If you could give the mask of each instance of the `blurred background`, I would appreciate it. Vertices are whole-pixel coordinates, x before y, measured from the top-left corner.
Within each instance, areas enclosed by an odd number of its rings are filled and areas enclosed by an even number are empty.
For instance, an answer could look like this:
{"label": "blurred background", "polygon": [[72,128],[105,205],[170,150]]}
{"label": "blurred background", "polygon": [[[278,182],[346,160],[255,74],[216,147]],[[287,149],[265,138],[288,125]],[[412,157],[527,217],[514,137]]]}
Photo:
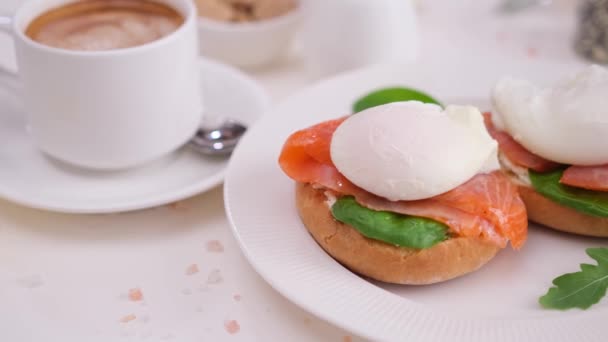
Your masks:
{"label": "blurred background", "polygon": [[[603,26],[605,19],[605,1],[589,0],[502,0],[483,1],[463,0],[448,1],[432,0],[331,0],[194,0],[199,9],[199,30],[201,54],[241,68],[258,79],[267,88],[274,99],[280,99],[307,84],[344,71],[374,64],[399,62],[456,64],[463,59],[477,59],[485,63],[500,63],[504,61],[530,59],[570,64],[587,62],[581,55],[601,61],[604,41]],[[3,0],[0,4],[0,13],[11,14],[23,0]],[[0,53],[0,64],[16,69],[12,53]],[[579,30],[585,25],[587,39],[580,50],[588,53],[577,53],[574,48],[582,39]],[[0,35],[0,48],[10,49],[11,41],[6,37]],[[598,18],[592,18],[593,8]],[[588,51],[595,49],[595,56]]]}
{"label": "blurred background", "polygon": [[[499,69],[508,70],[510,65],[550,63],[554,70],[571,70],[590,62],[604,63],[608,61],[608,0],[317,0],[194,0],[199,10],[198,30],[201,55],[239,68],[266,89],[274,105],[313,83],[351,70],[389,63],[407,63],[445,73],[436,79],[462,77],[463,73],[448,74],[464,65],[470,67],[484,64],[479,70]],[[257,275],[242,256],[231,234],[223,210],[222,189],[216,188],[209,193],[160,209],[125,215],[73,216],[56,216],[2,203],[0,214],[8,223],[0,223],[14,230],[6,230],[24,242],[13,249],[12,253],[31,245],[62,249],[48,257],[49,263],[74,251],[90,252],[92,263],[83,262],[94,272],[94,266],[121,268],[126,276],[159,277],[163,282],[147,281],[146,286],[171,287],[175,278],[167,278],[149,258],[159,257],[176,272],[182,272],[183,254],[198,252],[200,241],[224,241],[226,253],[213,253],[224,274],[225,284],[218,292],[199,292],[213,309],[203,313],[212,317],[215,312],[237,312],[244,327],[242,335],[230,336],[245,341],[251,341],[252,333],[280,340],[300,336],[300,340],[319,340],[352,341],[357,339],[349,333],[317,320],[280,296]],[[201,314],[198,308],[186,312],[167,295],[166,305],[156,305],[155,325],[163,327],[160,317],[177,318]],[[196,318],[182,324],[212,336],[226,337],[222,320]],[[0,34],[0,65],[16,71],[14,49],[10,38]],[[0,0],[0,15],[11,15],[24,0]],[[90,246],[125,252],[111,254],[119,262],[110,266],[106,255],[91,253]],[[102,320],[115,332],[135,338],[134,332],[115,329],[116,320]],[[229,104],[239,102],[233,91],[220,87],[216,91],[227,96]],[[143,228],[158,234],[141,243]],[[182,292],[170,293],[184,300],[183,308],[192,303]],[[89,280],[79,276],[78,282],[65,277],[71,287]],[[57,269],[69,274],[70,270],[55,262]],[[66,292],[75,308],[76,295]],[[457,80],[472,83],[477,79],[472,73],[470,79]],[[37,245],[29,240],[32,236],[41,238]],[[104,302],[106,297],[96,295],[94,299]],[[28,319],[23,326],[37,326]],[[114,284],[118,288],[125,287],[124,282]],[[16,258],[2,258],[11,262],[20,260]],[[13,316],[14,312],[5,310],[4,314]],[[70,258],[70,262],[78,263],[83,261]],[[241,293],[246,300],[239,304]],[[108,307],[115,310],[113,301]]]}

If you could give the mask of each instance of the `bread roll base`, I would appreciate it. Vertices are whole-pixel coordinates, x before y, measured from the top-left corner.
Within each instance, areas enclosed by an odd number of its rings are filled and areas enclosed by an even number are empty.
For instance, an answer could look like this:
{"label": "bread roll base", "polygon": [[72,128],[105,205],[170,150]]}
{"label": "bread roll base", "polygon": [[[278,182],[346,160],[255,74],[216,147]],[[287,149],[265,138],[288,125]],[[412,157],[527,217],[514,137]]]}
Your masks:
{"label": "bread roll base", "polygon": [[532,187],[520,185],[519,190],[520,195],[526,206],[529,219],[535,222],[560,231],[588,236],[599,237],[608,237],[608,218],[597,217],[583,213],[569,207],[564,206],[553,201],[536,192]]}
{"label": "bread roll base", "polygon": [[530,184],[528,170],[524,167],[518,166],[507,158],[504,153],[499,151],[498,156],[502,171],[509,176],[514,183],[518,185],[519,194],[525,204],[529,220],[560,231],[576,234],[595,237],[608,237],[608,218],[604,218],[590,215],[580,212],[574,209],[560,204],[538,193]]}
{"label": "bread roll base", "polygon": [[317,243],[332,257],[351,270],[362,275],[384,282],[399,284],[419,285],[437,283],[457,277],[476,270],[493,258],[500,248],[492,244],[479,239],[461,237],[449,239],[430,248],[421,250],[394,246],[377,240],[366,238],[355,229],[334,219],[327,204],[327,198],[322,189],[314,189],[310,184],[296,183],[296,203],[299,214],[304,224]]}

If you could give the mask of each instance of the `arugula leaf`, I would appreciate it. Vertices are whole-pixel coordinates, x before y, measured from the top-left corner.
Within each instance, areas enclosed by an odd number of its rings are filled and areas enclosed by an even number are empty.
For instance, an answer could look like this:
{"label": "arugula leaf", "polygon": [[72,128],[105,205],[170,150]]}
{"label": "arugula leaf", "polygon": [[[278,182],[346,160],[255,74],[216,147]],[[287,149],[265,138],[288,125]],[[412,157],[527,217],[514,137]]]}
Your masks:
{"label": "arugula leaf", "polygon": [[331,209],[333,215],[337,220],[350,225],[366,237],[399,246],[420,249],[428,248],[448,238],[447,234],[448,228],[445,224],[426,218],[403,215],[391,212],[383,211],[376,211],[363,207],[351,196],[346,196],[338,199]]}
{"label": "arugula leaf", "polygon": [[414,100],[426,103],[433,103],[442,106],[441,103],[429,95],[421,91],[412,88],[395,87],[391,88],[385,88],[374,91],[356,101],[353,107],[353,112],[357,113],[366,109],[385,104],[394,102]]}
{"label": "arugula leaf", "polygon": [[598,262],[598,265],[582,264],[580,272],[566,274],[556,278],[553,281],[554,287],[550,288],[544,296],[540,297],[539,302],[543,307],[563,310],[573,308],[577,308],[586,309],[599,302],[601,298],[605,296],[608,285],[608,248],[588,248],[586,251],[589,256]]}
{"label": "arugula leaf", "polygon": [[602,217],[608,217],[608,192],[595,191],[577,188],[561,184],[559,181],[561,178],[564,170],[559,170],[543,173],[539,173],[529,170],[529,176],[534,188],[537,192],[550,199],[565,206],[567,206],[587,214]]}

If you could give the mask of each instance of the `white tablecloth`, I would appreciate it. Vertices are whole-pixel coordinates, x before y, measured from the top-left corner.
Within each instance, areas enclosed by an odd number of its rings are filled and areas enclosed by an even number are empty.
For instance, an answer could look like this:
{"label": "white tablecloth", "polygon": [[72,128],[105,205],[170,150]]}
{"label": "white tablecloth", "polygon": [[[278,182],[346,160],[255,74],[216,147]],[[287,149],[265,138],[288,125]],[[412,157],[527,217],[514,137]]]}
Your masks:
{"label": "white tablecloth", "polygon": [[[253,341],[348,341],[358,339],[349,333],[322,321],[303,311],[278,294],[257,275],[245,260],[231,234],[223,208],[222,189],[218,188],[174,205],[118,215],[65,215],[34,210],[0,200],[0,341],[28,340],[29,331],[44,330],[51,341],[81,341],[82,332],[90,333],[90,340],[117,341]],[[534,9],[517,16],[501,16],[494,12],[493,2],[428,0],[418,2],[421,42],[421,55],[417,63],[449,63],[452,58],[472,55],[483,56],[488,63],[507,63],[511,60],[540,59],[568,64],[581,63],[571,49],[575,15],[573,1],[556,1],[551,7]],[[274,101],[279,101],[316,80],[306,75],[304,62],[294,53],[273,65],[248,72],[268,90]],[[21,286],[25,300],[18,308],[3,305],[3,290],[12,290]],[[15,68],[12,47],[8,38],[0,35],[0,63]],[[87,293],[92,300],[86,301],[54,303],[54,298],[67,298],[71,292]],[[114,288],[98,286],[93,280],[101,275],[121,279],[112,283],[121,285]],[[145,300],[134,303],[128,300],[128,289],[141,288]],[[0,11],[11,13],[21,0],[1,0]],[[159,273],[158,284],[139,283],[140,274]],[[45,272],[57,263],[64,263],[70,271],[57,274]],[[97,310],[94,304],[100,298],[112,302],[111,309]],[[164,301],[155,301],[155,294],[170,289],[174,292]],[[65,326],[70,314],[76,322],[86,321],[88,325],[73,327]],[[133,244],[149,253],[133,255],[128,251]],[[183,275],[191,264],[198,265],[198,273],[187,276]],[[107,250],[108,260],[89,250]],[[21,251],[35,246],[36,255],[24,255]],[[138,318],[126,324],[119,321],[132,314]],[[32,326],[30,322],[47,321],[43,326]],[[58,305],[63,308],[59,315],[52,309]],[[198,251],[184,257],[183,250]],[[116,255],[121,256],[121,265],[116,264]]]}

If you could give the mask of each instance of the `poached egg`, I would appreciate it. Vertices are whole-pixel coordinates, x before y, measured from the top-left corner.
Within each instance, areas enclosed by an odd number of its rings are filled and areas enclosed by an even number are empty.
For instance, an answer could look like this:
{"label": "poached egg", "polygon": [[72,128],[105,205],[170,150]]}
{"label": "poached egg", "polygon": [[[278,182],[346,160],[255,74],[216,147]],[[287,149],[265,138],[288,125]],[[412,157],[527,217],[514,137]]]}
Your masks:
{"label": "poached egg", "polygon": [[494,88],[492,96],[497,113],[493,117],[496,127],[508,133],[518,142],[530,151],[546,159],[564,164],[581,165],[598,165],[608,163],[608,149],[605,142],[608,136],[608,69],[595,65],[591,65],[572,77],[564,79],[552,87],[541,88],[528,81],[507,77],[500,80]]}
{"label": "poached egg", "polygon": [[374,194],[394,201],[401,200],[416,200],[430,198],[451,190],[464,183],[485,168],[489,160],[495,160],[497,144],[486,131],[481,113],[473,106],[448,106],[445,110],[437,105],[413,101],[392,103],[368,109],[351,116],[338,127],[333,136],[330,147],[331,159],[338,170],[354,184]]}

